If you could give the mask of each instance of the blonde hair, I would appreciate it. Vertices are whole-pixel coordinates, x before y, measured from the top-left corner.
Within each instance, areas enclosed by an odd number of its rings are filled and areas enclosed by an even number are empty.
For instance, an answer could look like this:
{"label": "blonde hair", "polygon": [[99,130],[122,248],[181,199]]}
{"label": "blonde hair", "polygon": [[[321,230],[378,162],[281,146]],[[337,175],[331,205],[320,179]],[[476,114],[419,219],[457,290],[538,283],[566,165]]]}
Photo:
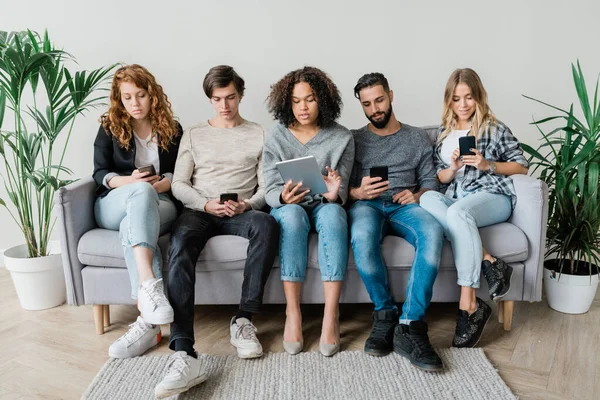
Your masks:
{"label": "blonde hair", "polygon": [[121,101],[120,84],[124,82],[130,82],[147,91],[151,100],[150,111],[148,115],[153,129],[152,138],[156,135],[157,130],[160,134],[158,138],[158,146],[166,152],[178,134],[177,123],[174,118],[170,103],[167,96],[152,74],[145,68],[136,64],[122,66],[115,73],[113,78],[110,96],[110,107],[108,112],[101,116],[100,120],[105,130],[117,138],[121,147],[128,150],[130,149],[133,136],[132,118],[126,110]]}
{"label": "blonde hair", "polygon": [[442,125],[444,129],[438,138],[438,142],[441,142],[452,130],[456,128],[458,118],[451,107],[453,101],[454,91],[459,83],[463,83],[467,85],[471,91],[471,95],[476,104],[476,109],[471,118],[471,130],[468,134],[477,137],[479,136],[480,128],[496,121],[495,117],[487,102],[487,93],[484,88],[480,78],[476,72],[468,67],[461,69],[456,69],[450,76],[445,88],[442,118]]}

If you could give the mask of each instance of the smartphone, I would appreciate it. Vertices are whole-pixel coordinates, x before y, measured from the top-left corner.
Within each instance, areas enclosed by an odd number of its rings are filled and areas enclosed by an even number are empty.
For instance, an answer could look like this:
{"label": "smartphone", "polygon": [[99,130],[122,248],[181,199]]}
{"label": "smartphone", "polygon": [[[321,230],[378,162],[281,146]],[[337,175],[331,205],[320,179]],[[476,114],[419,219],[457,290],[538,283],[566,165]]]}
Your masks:
{"label": "smartphone", "polygon": [[156,175],[156,171],[154,166],[152,165],[148,165],[150,166],[146,166],[138,168],[138,171],[141,173],[145,172],[149,172],[149,174],[145,176],[152,176]]}
{"label": "smartphone", "polygon": [[387,181],[388,179],[388,167],[386,166],[377,166],[375,167],[371,167],[370,170],[370,176],[371,178],[375,177],[379,177],[383,178],[379,182]]}
{"label": "smartphone", "polygon": [[476,154],[469,149],[473,148],[476,148],[476,144],[475,137],[473,136],[465,136],[459,138],[459,151],[461,156],[468,155],[474,155]]}
{"label": "smartphone", "polygon": [[221,194],[220,195],[220,204],[224,204],[227,201],[231,201],[238,202],[238,194],[236,193],[223,193]]}

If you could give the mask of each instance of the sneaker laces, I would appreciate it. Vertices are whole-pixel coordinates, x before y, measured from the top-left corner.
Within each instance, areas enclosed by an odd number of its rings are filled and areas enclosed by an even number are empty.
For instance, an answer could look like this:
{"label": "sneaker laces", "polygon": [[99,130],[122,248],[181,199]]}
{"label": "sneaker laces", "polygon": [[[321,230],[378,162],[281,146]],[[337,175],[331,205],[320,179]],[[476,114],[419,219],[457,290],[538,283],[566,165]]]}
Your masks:
{"label": "sneaker laces", "polygon": [[484,275],[489,284],[494,284],[500,281],[504,278],[504,273],[498,265],[491,264],[490,267],[484,270]]}
{"label": "sneaker laces", "polygon": [[182,375],[184,370],[189,367],[189,363],[184,355],[178,352],[172,355],[170,360],[167,366],[167,372],[165,377],[175,377],[179,375]]}
{"label": "sneaker laces", "polygon": [[422,355],[427,356],[437,356],[431,344],[427,334],[426,333],[422,334],[411,334],[410,336]]}
{"label": "sneaker laces", "polygon": [[245,340],[249,340],[254,341],[258,340],[256,335],[257,329],[252,323],[248,323],[243,325],[238,325],[237,331],[236,332],[236,336],[241,338]]}
{"label": "sneaker laces", "polygon": [[145,324],[138,321],[133,322],[135,323],[130,324],[128,330],[121,338],[129,345],[130,345],[137,341],[141,337],[143,336],[148,329]]}
{"label": "sneaker laces", "polygon": [[159,306],[169,306],[169,303],[164,293],[164,288],[162,282],[162,278],[157,280],[151,284],[147,287],[147,291],[150,299],[152,301],[155,308]]}
{"label": "sneaker laces", "polygon": [[381,339],[385,338],[388,333],[390,328],[394,325],[394,321],[391,321],[379,320],[374,323],[371,335],[371,337],[379,339]]}
{"label": "sneaker laces", "polygon": [[468,314],[462,313],[460,309],[457,314],[456,323],[455,335],[458,336],[462,336],[467,330],[469,325]]}

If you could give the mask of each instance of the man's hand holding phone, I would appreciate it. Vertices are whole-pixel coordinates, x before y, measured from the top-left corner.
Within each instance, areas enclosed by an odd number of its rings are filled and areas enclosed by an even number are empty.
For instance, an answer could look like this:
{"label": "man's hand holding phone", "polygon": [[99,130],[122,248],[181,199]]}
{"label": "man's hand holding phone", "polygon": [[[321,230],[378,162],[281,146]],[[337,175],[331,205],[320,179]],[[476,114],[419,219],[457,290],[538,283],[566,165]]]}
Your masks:
{"label": "man's hand holding phone", "polygon": [[219,200],[211,200],[206,203],[205,207],[205,211],[213,215],[220,217],[232,217],[236,215],[241,214],[250,208],[250,205],[242,200],[238,200],[238,196],[237,193],[224,193],[220,195]]}
{"label": "man's hand holding phone", "polygon": [[362,178],[360,187],[351,189],[351,195],[353,199],[358,200],[369,200],[374,199],[380,196],[381,194],[390,189],[389,180],[382,181],[382,176],[372,177],[366,176]]}

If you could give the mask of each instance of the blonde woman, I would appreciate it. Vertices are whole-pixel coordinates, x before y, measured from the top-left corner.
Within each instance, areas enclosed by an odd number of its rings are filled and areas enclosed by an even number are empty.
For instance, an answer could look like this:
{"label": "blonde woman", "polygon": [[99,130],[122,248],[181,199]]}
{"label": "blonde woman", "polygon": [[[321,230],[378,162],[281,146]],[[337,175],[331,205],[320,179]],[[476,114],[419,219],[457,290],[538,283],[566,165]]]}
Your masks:
{"label": "blonde woman", "polygon": [[[528,165],[518,141],[507,126],[495,118],[487,102],[487,94],[477,73],[470,68],[455,70],[451,75],[445,88],[442,120],[434,153],[434,161],[439,181],[449,186],[444,195],[430,190],[421,196],[421,206],[432,214],[443,226],[445,235],[451,242],[461,290],[456,330],[453,342],[453,347],[472,347],[476,345],[491,314],[491,308],[481,299],[476,297],[476,290],[480,285],[480,276],[482,269],[489,286],[491,299],[497,301],[508,293],[513,269],[502,260],[490,254],[483,248],[478,228],[506,221],[510,216],[517,200],[515,190],[510,176],[516,174],[527,174]],[[459,150],[459,137],[474,136],[476,144],[467,155]]]}
{"label": "blonde woman", "polygon": [[122,67],[115,72],[110,95],[110,109],[101,118],[101,124],[94,143],[94,170],[93,177],[97,184],[94,212],[98,227],[119,231],[125,259],[130,278],[132,298],[136,299],[141,314],[126,333],[114,342],[109,349],[109,356],[116,358],[138,357],[161,340],[160,325],[173,322],[173,310],[164,294],[162,278],[162,257],[157,243],[159,235],[169,230],[177,215],[177,209],[170,194],[172,178],[182,132],[181,126],[174,120],[170,102],[155,78],[146,68],[135,64]]}

